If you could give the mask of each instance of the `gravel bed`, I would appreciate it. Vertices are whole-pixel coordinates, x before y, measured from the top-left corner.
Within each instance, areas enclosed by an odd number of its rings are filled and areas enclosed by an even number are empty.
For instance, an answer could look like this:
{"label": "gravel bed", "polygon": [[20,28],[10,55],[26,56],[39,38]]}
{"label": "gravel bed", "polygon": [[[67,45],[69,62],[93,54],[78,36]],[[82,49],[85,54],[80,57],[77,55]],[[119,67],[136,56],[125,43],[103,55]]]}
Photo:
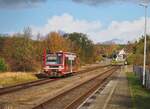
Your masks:
{"label": "gravel bed", "polygon": [[4,95],[0,96],[0,104],[9,104],[13,105],[16,109],[27,109],[31,108],[36,105],[46,100],[55,96],[63,91],[67,90],[67,89],[79,84],[82,82],[87,81],[89,79],[94,77],[100,73],[107,70],[107,68],[102,68],[94,71],[89,72],[74,76],[70,77],[60,80],[50,83],[38,86],[35,86],[24,90],[20,90],[20,91]]}
{"label": "gravel bed", "polygon": [[[103,80],[103,78],[107,75],[103,75],[103,76],[97,78],[91,81],[90,81],[87,83],[79,87],[74,89],[66,94],[60,97],[55,98],[54,100],[50,101],[51,102],[47,104],[42,107],[42,108],[47,109],[49,109],[50,106],[50,109],[64,109],[69,103],[82,95],[92,88],[94,86]],[[41,109],[40,106],[39,108],[35,108],[37,109]]]}

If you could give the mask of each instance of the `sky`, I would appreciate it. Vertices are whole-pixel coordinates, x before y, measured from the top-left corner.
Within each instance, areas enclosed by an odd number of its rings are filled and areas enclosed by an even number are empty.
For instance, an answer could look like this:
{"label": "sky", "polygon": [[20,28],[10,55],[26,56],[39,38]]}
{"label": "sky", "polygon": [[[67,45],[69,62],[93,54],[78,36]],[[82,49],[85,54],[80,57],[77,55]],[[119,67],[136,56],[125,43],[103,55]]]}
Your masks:
{"label": "sky", "polygon": [[[129,41],[133,41],[139,38],[144,32],[144,7],[140,6],[139,4],[144,2],[139,0],[0,0],[0,34],[13,34],[18,32],[22,32],[25,27],[30,27],[34,36],[40,33],[43,36],[47,34],[52,31],[61,31],[69,33],[75,32],[79,32],[87,34],[89,38],[95,42],[102,42],[114,39],[119,39],[125,42]],[[148,21],[147,32],[150,33],[150,9],[149,6],[147,10],[148,12]],[[149,0],[145,1],[149,3]]]}

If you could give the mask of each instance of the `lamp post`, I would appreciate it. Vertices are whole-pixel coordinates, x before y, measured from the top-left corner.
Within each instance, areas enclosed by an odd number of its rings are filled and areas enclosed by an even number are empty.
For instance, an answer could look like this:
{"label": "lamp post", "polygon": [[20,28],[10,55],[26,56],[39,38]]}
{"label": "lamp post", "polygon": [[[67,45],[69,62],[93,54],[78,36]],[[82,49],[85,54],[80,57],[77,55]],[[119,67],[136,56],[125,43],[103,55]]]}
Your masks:
{"label": "lamp post", "polygon": [[146,33],[147,31],[147,11],[148,5],[146,4],[140,4],[141,7],[142,5],[145,9],[145,21],[144,34],[145,39],[144,42],[144,56],[143,69],[143,83],[142,81],[143,87],[145,85],[146,71],[146,47],[147,43],[146,45],[147,41],[146,43],[147,39]]}

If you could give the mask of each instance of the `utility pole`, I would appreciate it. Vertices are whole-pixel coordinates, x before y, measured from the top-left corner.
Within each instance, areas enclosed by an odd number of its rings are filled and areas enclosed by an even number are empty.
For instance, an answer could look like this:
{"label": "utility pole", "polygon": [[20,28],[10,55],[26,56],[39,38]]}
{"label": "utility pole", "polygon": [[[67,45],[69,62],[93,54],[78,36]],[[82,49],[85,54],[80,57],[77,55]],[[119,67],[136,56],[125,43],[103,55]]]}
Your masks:
{"label": "utility pole", "polygon": [[142,5],[145,9],[145,21],[144,34],[145,39],[144,40],[144,56],[143,69],[143,83],[142,81],[144,87],[145,84],[146,72],[146,50],[147,46],[146,48],[147,42],[147,35],[146,37],[147,33],[147,12],[148,4],[140,4],[141,7]]}

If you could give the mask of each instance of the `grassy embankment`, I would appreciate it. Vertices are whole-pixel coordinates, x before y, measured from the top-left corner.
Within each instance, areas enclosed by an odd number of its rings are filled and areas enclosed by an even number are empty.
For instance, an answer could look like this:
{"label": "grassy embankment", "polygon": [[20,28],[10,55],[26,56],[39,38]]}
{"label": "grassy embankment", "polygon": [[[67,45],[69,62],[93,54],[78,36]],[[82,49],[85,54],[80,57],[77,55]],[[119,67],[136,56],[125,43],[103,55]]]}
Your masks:
{"label": "grassy embankment", "polygon": [[150,109],[150,91],[149,91],[142,87],[141,83],[140,82],[136,76],[132,73],[127,73],[128,81],[129,79],[129,84],[131,91],[132,96],[132,100],[134,108],[132,109]]}
{"label": "grassy embankment", "polygon": [[14,85],[27,82],[37,80],[37,77],[30,73],[16,72],[17,73],[12,72],[14,73],[10,72],[6,72],[4,73],[0,73],[0,86],[3,87]]}

